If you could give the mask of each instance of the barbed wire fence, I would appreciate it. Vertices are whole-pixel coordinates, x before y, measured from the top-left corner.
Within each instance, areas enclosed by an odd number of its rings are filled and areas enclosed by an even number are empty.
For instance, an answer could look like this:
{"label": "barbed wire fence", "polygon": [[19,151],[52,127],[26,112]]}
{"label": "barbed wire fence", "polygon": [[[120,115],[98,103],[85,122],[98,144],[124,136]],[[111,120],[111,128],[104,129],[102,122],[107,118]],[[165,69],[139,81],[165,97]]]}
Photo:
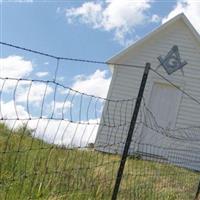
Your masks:
{"label": "barbed wire fence", "polygon": [[[113,198],[128,199],[198,199],[199,192],[200,148],[200,125],[173,129],[166,129],[161,126],[148,106],[147,101],[142,94],[141,99],[141,104],[139,108],[131,138],[129,138],[130,145],[127,150],[126,161],[122,157],[122,153],[126,145],[127,135],[131,125],[131,119],[138,97],[133,93],[131,98],[115,99],[100,97],[78,91],[59,82],[58,75],[61,63],[65,61],[106,65],[117,65],[144,71],[145,66],[128,65],[70,58],[60,57],[0,42],[0,44],[15,49],[54,60],[55,68],[51,70],[52,78],[47,80],[34,78],[30,76],[28,78],[0,76],[0,167],[0,199],[109,199]],[[137,138],[143,127],[151,130],[170,145],[156,145],[150,142],[143,142]],[[150,68],[150,72],[156,74],[181,92],[196,104],[200,104],[199,100],[167,79],[157,71]],[[124,161],[124,168],[115,197],[113,196],[122,160]],[[38,93],[40,94],[36,104],[36,98]],[[0,67],[4,67],[3,62]]]}

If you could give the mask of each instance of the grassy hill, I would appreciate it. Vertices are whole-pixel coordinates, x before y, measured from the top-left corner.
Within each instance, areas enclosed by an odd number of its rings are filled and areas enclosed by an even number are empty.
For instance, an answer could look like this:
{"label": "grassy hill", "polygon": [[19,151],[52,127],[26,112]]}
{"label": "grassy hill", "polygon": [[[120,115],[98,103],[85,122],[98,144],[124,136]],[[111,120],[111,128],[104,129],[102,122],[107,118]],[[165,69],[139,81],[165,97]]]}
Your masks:
{"label": "grassy hill", "polygon": [[[111,155],[95,151],[92,149],[86,149],[82,150],[61,148],[57,146],[48,144],[31,136],[31,131],[27,130],[23,127],[16,130],[12,131],[4,124],[0,124],[0,199],[14,200],[19,199],[27,200],[28,199],[48,199],[52,200],[71,199],[79,200],[106,199],[110,199],[112,192],[117,170],[119,165],[120,157],[116,155]],[[124,176],[122,181],[119,195],[119,199],[154,200],[154,199],[165,200],[186,200],[193,199],[198,185],[199,178],[198,174],[184,169],[164,164],[159,164],[155,162],[144,161],[134,158],[129,158],[126,164]]]}

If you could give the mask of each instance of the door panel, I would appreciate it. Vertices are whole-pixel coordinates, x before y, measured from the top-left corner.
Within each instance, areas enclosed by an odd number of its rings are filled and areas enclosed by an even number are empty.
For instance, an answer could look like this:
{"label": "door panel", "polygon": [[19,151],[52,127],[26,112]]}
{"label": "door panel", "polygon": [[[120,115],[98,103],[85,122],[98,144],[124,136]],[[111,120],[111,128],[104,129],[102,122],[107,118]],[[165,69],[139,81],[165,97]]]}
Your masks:
{"label": "door panel", "polygon": [[[181,92],[169,84],[155,82],[153,85],[151,93],[149,100],[148,107],[158,125],[165,129],[170,128],[168,129],[172,129],[175,128],[176,120],[177,115],[181,97]],[[161,146],[165,145],[166,147],[167,143],[167,138],[161,135],[155,131],[145,126],[142,129],[142,137],[140,141],[143,143],[157,145]],[[150,123],[149,117],[147,117],[147,124]],[[151,117],[150,116],[152,122],[152,115]]]}

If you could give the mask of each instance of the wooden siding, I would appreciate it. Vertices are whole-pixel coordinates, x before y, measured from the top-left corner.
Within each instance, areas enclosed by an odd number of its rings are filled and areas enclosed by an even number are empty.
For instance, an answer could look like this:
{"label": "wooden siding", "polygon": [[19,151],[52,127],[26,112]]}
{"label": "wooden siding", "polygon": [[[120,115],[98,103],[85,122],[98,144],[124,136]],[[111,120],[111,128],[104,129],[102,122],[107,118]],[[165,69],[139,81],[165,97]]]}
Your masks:
{"label": "wooden siding", "polygon": [[[184,68],[184,77],[180,70],[169,76],[167,74],[161,66],[157,71],[173,82],[178,83],[180,87],[200,101],[200,44],[192,34],[191,30],[187,27],[183,21],[179,20],[162,31],[153,36],[143,44],[126,53],[122,58],[121,56],[119,63],[132,64],[144,66],[146,62],[150,62],[153,69],[155,69],[159,64],[157,57],[161,55],[166,55],[173,45],[178,45],[181,57],[189,63]],[[113,76],[108,94],[108,98],[115,99],[126,99],[136,97],[137,95],[143,72],[143,69],[134,68],[122,66],[116,66],[114,69]],[[200,125],[200,105],[195,102],[185,95],[183,93],[180,105],[176,122],[176,128],[196,125]],[[96,146],[103,144],[124,142],[127,134],[128,126],[123,129],[112,130],[108,127],[104,127],[103,131],[99,129],[96,141]],[[128,108],[124,108],[123,113],[115,112],[115,116],[110,115],[110,118],[114,118],[115,123],[118,123],[120,118],[123,118],[125,114],[130,120],[134,105],[128,105]],[[152,82],[161,80],[155,73],[151,72],[149,76],[144,96],[146,101],[148,102],[148,98]],[[109,114],[113,113],[114,106],[110,106],[109,109],[105,106],[103,114],[106,119],[109,111]],[[110,147],[109,150],[105,148],[100,150],[111,152],[121,152],[118,146],[114,147]],[[139,128],[133,139],[136,140],[140,133],[141,128]],[[111,134],[108,141],[108,135]],[[131,148],[134,149],[133,145]]]}

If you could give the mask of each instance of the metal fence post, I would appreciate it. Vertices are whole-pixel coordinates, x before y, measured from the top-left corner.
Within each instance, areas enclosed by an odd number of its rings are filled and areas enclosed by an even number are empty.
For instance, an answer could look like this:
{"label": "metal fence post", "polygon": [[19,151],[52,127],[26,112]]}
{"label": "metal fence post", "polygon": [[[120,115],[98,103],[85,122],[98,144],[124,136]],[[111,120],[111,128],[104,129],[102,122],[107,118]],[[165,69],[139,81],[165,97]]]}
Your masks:
{"label": "metal fence post", "polygon": [[200,180],[198,186],[198,187],[195,198],[194,200],[198,200],[200,196]]}
{"label": "metal fence post", "polygon": [[124,168],[128,154],[129,149],[131,142],[132,137],[136,122],[139,110],[145,87],[149,72],[150,68],[150,63],[146,63],[145,69],[143,75],[139,90],[135,106],[131,121],[128,133],[125,144],[121,160],[117,175],[116,179],[115,184],[112,195],[112,200],[116,200],[117,198],[118,193],[124,169]]}

